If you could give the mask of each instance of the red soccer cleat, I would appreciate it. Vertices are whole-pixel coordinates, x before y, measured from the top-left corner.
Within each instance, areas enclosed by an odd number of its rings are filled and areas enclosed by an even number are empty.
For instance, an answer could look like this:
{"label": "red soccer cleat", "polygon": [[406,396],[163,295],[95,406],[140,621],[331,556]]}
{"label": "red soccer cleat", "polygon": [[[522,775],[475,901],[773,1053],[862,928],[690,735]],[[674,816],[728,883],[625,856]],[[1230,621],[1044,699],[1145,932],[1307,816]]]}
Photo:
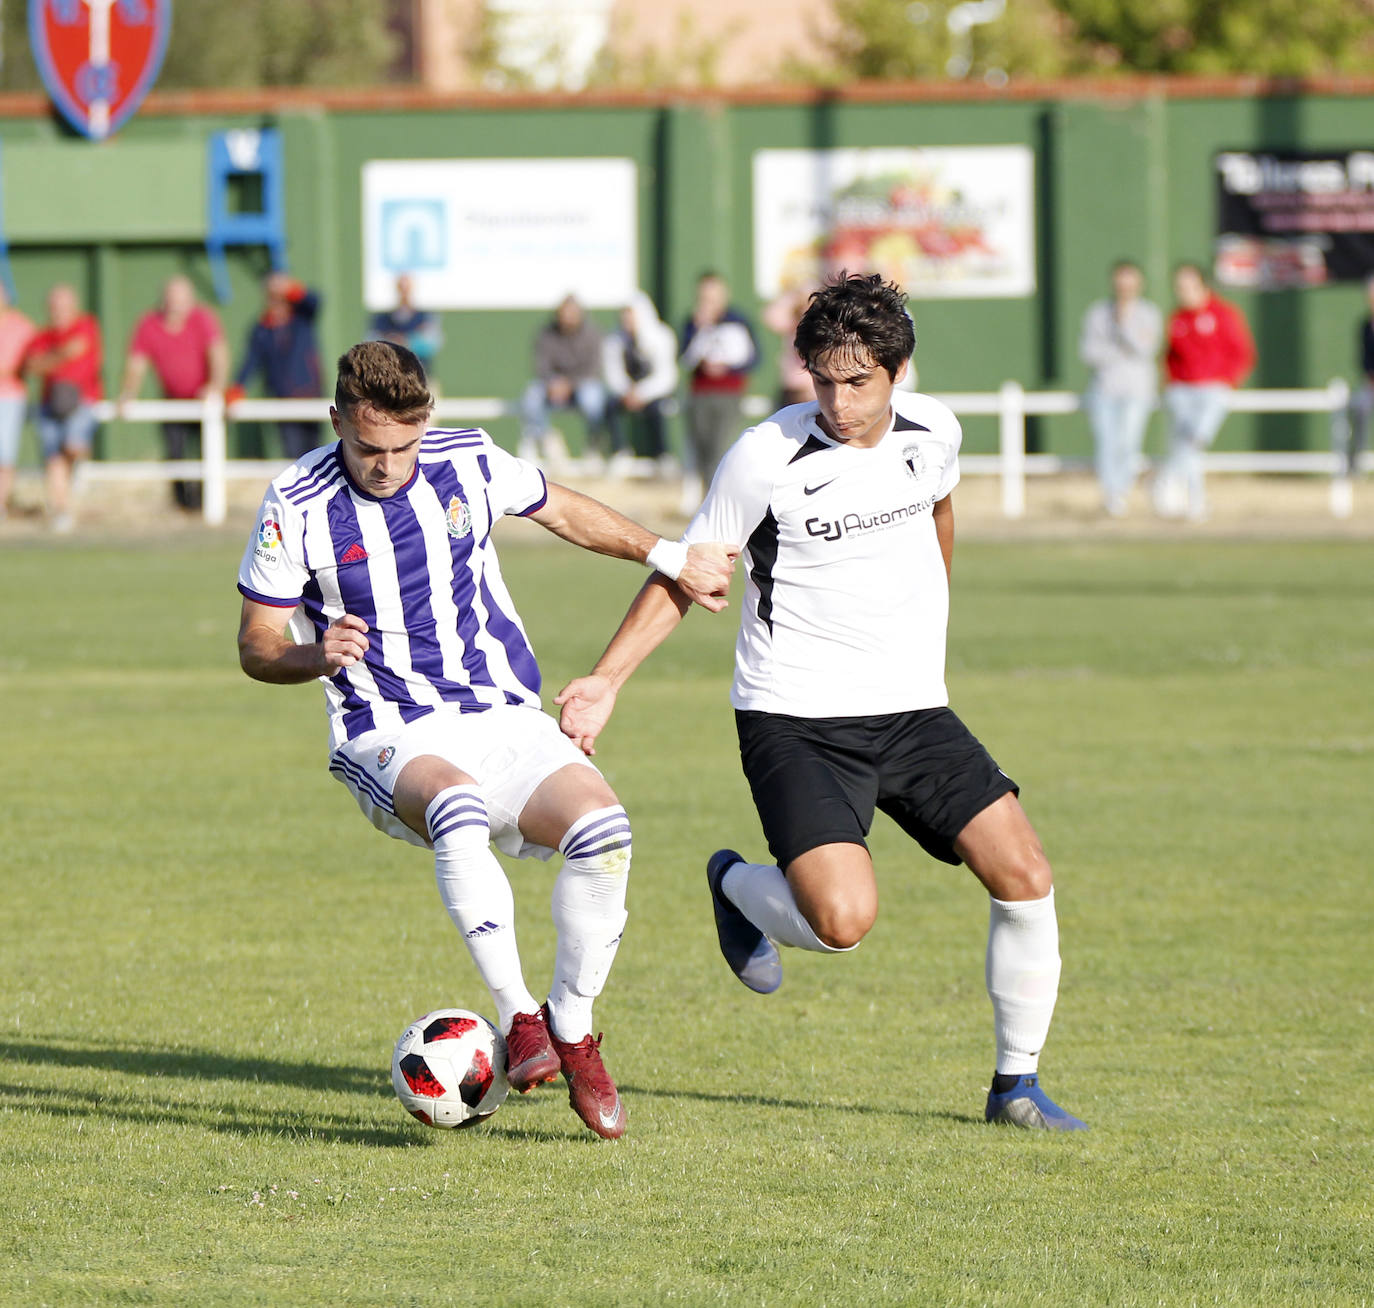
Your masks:
{"label": "red soccer cleat", "polygon": [[551,1042],[557,1053],[563,1074],[568,1083],[571,1106],[588,1128],[603,1138],[616,1139],[623,1135],[626,1128],[626,1114],[617,1090],[603,1064],[599,1051],[602,1036],[593,1037],[589,1034],[573,1044],[560,1040],[547,1022],[548,1013],[546,1004],[543,1009]]}
{"label": "red soccer cleat", "polygon": [[560,1059],[553,1046],[543,1010],[518,1014],[513,1019],[507,1036],[507,1078],[512,1088],[523,1094],[540,1085],[553,1081],[560,1071]]}

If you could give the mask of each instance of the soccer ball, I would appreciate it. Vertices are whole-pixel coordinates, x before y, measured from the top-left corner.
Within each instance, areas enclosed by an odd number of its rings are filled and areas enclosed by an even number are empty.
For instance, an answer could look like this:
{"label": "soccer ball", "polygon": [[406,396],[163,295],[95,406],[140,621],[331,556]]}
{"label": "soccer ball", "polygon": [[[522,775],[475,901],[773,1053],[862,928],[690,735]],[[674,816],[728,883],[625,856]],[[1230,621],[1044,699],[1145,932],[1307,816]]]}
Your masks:
{"label": "soccer ball", "polygon": [[446,1008],[429,1012],[409,1025],[397,1041],[392,1060],[392,1083],[397,1095],[405,1109],[426,1125],[447,1128],[468,1127],[491,1116],[501,1106],[510,1089],[505,1075],[506,1045],[503,1036],[488,1020],[466,1009]]}

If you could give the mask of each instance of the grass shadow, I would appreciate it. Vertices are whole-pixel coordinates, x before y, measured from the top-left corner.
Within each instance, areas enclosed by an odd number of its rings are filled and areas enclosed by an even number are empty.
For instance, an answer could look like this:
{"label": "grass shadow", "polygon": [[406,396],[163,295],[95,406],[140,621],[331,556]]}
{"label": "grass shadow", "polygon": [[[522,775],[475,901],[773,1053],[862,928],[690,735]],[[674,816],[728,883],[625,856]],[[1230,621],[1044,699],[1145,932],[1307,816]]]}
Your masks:
{"label": "grass shadow", "polygon": [[901,1108],[862,1103],[839,1103],[793,1099],[748,1093],[731,1093],[665,1088],[650,1088],[622,1083],[619,1088],[627,1096],[633,1096],[737,1105],[804,1112],[810,1117],[827,1114],[866,1114],[915,1120],[983,1123],[983,1116],[944,1110]]}

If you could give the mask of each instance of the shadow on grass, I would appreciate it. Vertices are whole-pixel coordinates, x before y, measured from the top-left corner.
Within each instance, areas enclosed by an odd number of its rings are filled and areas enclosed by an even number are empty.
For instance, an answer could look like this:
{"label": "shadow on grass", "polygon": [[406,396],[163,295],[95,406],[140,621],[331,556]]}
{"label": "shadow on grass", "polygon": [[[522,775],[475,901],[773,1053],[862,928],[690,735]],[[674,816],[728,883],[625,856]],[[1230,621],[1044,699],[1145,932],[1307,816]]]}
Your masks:
{"label": "shadow on grass", "polygon": [[337,1066],[308,1062],[293,1062],[234,1055],[188,1048],[175,1049],[124,1042],[82,1046],[76,1043],[50,1043],[12,1038],[0,1041],[0,1059],[12,1062],[64,1067],[86,1067],[140,1076],[278,1084],[345,1093],[390,1095],[390,1082],[374,1068]]}
{"label": "shadow on grass", "polygon": [[747,1093],[714,1092],[694,1089],[651,1088],[622,1084],[618,1087],[627,1096],[640,1096],[673,1100],[684,1100],[797,1111],[812,1119],[829,1114],[867,1114],[916,1120],[983,1124],[982,1114],[959,1113],[942,1110],[894,1107],[863,1103],[839,1103],[819,1101],[808,1101]]}
{"label": "shadow on grass", "polygon": [[[353,1144],[382,1148],[431,1147],[442,1142],[449,1132],[420,1130],[396,1108],[397,1123],[381,1126],[359,1123],[359,1114],[335,1113],[314,1105],[303,1111],[281,1104],[259,1106],[242,1102],[237,1092],[215,1095],[211,1083],[269,1086],[392,1099],[390,1079],[376,1069],[243,1057],[190,1049],[171,1049],[126,1043],[91,1046],[10,1038],[0,1041],[0,1061],[20,1065],[92,1070],[148,1078],[162,1085],[35,1086],[0,1081],[0,1106],[76,1120],[95,1117],[148,1125],[180,1125],[247,1137],[269,1136],[302,1143]],[[570,1141],[598,1142],[572,1118],[565,1129],[520,1123],[505,1115],[476,1129],[479,1134],[538,1143],[567,1145]],[[181,1099],[171,1083],[179,1080],[197,1085],[195,1099]]]}

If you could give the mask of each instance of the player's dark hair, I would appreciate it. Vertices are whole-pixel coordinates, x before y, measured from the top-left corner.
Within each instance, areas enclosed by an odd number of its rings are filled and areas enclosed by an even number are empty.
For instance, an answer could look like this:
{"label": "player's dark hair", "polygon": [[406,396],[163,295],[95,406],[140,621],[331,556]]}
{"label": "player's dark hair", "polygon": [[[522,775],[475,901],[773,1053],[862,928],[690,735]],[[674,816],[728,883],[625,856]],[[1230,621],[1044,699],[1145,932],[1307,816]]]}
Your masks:
{"label": "player's dark hair", "polygon": [[335,407],[341,413],[351,418],[359,408],[369,408],[403,423],[409,424],[427,421],[434,402],[422,364],[416,355],[404,347],[388,341],[368,341],[353,346],[339,358],[335,394]]}
{"label": "player's dark hair", "polygon": [[837,350],[872,359],[893,378],[915,350],[915,334],[903,291],[893,283],[886,282],[878,275],[849,274],[843,270],[814,293],[797,326],[793,344],[808,369],[824,355]]}

